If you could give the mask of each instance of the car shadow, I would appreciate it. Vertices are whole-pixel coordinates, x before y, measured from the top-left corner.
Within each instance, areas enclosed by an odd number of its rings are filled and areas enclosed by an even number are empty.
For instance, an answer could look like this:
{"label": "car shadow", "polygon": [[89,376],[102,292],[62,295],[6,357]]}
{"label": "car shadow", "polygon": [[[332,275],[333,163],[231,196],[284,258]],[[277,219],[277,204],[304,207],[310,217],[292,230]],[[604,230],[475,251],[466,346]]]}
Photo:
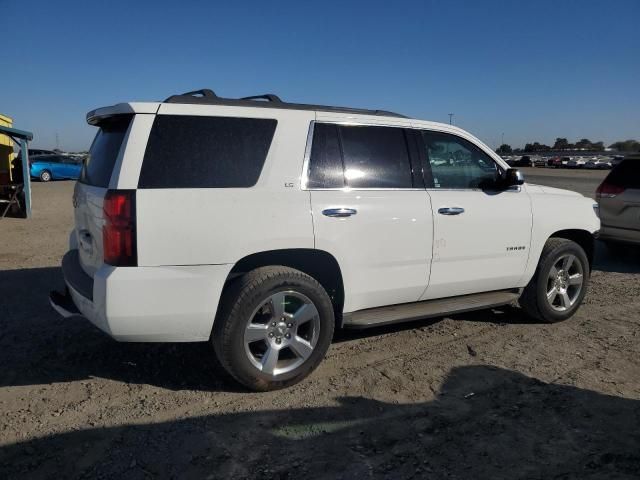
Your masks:
{"label": "car shadow", "polygon": [[155,344],[151,343],[118,343],[82,318],[63,319],[53,310],[48,300],[50,290],[63,288],[61,268],[37,268],[0,271],[0,381],[0,386],[32,385],[71,381],[99,377],[134,383],[150,384],[173,390],[190,389],[209,391],[239,391],[239,386],[230,380],[217,362],[208,343]]}
{"label": "car shadow", "polygon": [[[63,319],[48,305],[49,290],[63,288],[62,274],[58,267],[0,271],[0,386],[32,385],[79,380],[95,377],[114,379],[129,383],[150,384],[173,390],[242,391],[236,382],[232,381],[218,363],[208,343],[160,344],[136,343],[118,343],[81,318]],[[524,314],[521,309],[510,306],[451,315],[451,319],[502,324],[530,324],[535,322]],[[635,261],[638,253],[626,249],[618,256],[613,254],[601,244],[597,244],[594,270],[609,272],[640,273],[640,262]],[[360,330],[343,330],[336,332],[334,342],[342,342],[430,326],[443,319],[439,317]]]}
{"label": "car shadow", "polygon": [[[81,380],[97,377],[137,384],[147,384],[174,390],[226,391],[244,391],[224,370],[217,361],[209,343],[118,343],[82,318],[63,319],[49,306],[48,297],[50,290],[63,288],[62,271],[57,267],[0,271],[0,386],[36,385]],[[451,315],[452,319],[503,324],[523,324],[532,322],[520,309],[505,306],[497,308]],[[335,343],[431,326],[444,318],[439,317],[360,330],[338,330],[333,338]]]}
{"label": "car shadow", "polygon": [[636,478],[640,468],[640,401],[613,396],[565,385],[549,384],[513,371],[487,366],[467,366],[450,371],[434,401],[415,404],[392,404],[361,397],[340,397],[336,406],[214,414],[157,423],[90,428],[49,435],[0,447],[0,476],[7,478],[139,478],[152,477],[175,478],[344,478],[466,478],[489,479],[538,478]]}
{"label": "car shadow", "polygon": [[635,246],[619,245],[612,249],[604,245],[603,242],[598,241],[596,244],[593,269],[597,271],[620,273],[631,273],[635,274],[640,273],[640,247]]}

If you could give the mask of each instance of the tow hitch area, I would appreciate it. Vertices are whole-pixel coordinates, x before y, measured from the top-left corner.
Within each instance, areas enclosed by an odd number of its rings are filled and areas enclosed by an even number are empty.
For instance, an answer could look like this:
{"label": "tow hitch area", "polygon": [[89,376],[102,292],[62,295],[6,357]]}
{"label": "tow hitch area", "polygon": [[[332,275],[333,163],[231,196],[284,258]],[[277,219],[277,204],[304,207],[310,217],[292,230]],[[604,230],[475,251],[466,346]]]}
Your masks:
{"label": "tow hitch area", "polygon": [[82,316],[81,312],[77,308],[74,303],[67,289],[64,294],[57,291],[51,291],[49,295],[50,304],[59,314],[65,318],[68,318],[76,316]]}

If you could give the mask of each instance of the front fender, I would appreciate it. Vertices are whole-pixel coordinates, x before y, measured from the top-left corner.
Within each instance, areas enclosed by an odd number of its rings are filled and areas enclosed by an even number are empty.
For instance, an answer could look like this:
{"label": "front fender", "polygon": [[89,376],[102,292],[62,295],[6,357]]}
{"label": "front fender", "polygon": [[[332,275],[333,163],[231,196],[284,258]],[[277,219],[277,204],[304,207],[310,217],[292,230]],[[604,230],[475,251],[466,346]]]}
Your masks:
{"label": "front fender", "polygon": [[527,190],[531,197],[532,214],[533,218],[532,226],[531,245],[527,266],[520,283],[523,287],[530,281],[534,274],[544,246],[548,239],[558,232],[566,230],[575,230],[587,232],[591,235],[595,235],[600,228],[600,220],[594,210],[595,201],[574,192],[554,189],[547,189],[537,186],[528,186]]}

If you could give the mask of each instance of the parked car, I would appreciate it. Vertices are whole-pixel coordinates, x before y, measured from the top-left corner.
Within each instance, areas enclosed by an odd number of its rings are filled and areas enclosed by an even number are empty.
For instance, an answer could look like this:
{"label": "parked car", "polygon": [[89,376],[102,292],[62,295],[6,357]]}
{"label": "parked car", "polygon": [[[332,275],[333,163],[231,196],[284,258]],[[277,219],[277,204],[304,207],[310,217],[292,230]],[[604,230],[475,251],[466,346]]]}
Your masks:
{"label": "parked car", "polygon": [[[51,150],[39,149],[28,149],[29,157],[29,162],[31,162],[31,159],[36,156],[45,155],[60,155],[59,153]],[[17,152],[16,158],[17,162],[21,162],[22,160],[22,153],[19,149]]]}
{"label": "parked car", "polygon": [[516,158],[510,159],[512,160],[507,160],[507,164],[512,167],[530,167],[532,166],[532,162],[529,156],[525,155],[526,156],[522,156],[518,159]]}
{"label": "parked car", "polygon": [[640,155],[627,157],[615,167],[611,171],[596,190],[596,197],[598,202],[601,221],[601,229],[599,233],[599,238],[608,244],[614,246],[620,243],[640,245]]}
{"label": "parked car", "polygon": [[570,157],[554,157],[550,159],[549,159],[547,163],[549,167],[557,168],[561,168],[566,166],[571,159]]}
{"label": "parked car", "polygon": [[28,150],[29,154],[29,158],[30,157],[38,155],[59,155],[59,153],[51,150],[39,149],[30,149]]}
{"label": "parked car", "polygon": [[536,157],[533,162],[535,167],[546,167],[547,165],[547,159],[543,157]]}
{"label": "parked car", "polygon": [[78,179],[82,168],[82,161],[76,158],[59,155],[36,155],[30,159],[30,177],[37,178],[44,182],[47,182],[54,179]]}
{"label": "parked car", "polygon": [[162,103],[125,103],[88,112],[87,121],[99,129],[74,193],[75,228],[62,264],[67,293],[52,292],[50,302],[63,316],[82,315],[117,340],[140,342],[210,341],[221,365],[237,380],[251,390],[269,390],[294,384],[312,372],[324,357],[336,328],[363,328],[519,302],[525,313],[540,322],[557,322],[573,316],[585,296],[593,254],[593,238],[600,225],[591,200],[571,191],[525,184],[521,173],[509,167],[496,153],[468,132],[451,125],[411,119],[390,112],[285,103],[274,95],[224,100],[208,89],[170,97]]}
{"label": "parked car", "polygon": [[611,169],[611,164],[608,158],[595,158],[586,162],[584,166],[585,169],[596,169],[598,170]]}
{"label": "parked car", "polygon": [[618,165],[623,161],[625,157],[622,155],[618,155],[614,156],[610,163],[611,163],[612,167],[614,167]]}
{"label": "parked car", "polygon": [[569,159],[564,166],[571,169],[583,168],[586,163],[585,159],[581,157],[572,157],[574,158],[569,158]]}

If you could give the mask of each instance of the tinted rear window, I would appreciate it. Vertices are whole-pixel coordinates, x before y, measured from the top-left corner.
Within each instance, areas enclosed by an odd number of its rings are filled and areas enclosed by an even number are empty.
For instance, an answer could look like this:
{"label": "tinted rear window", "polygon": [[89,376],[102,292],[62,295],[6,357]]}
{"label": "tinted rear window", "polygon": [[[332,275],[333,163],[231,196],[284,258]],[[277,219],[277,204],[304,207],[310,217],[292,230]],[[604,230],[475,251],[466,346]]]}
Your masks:
{"label": "tinted rear window", "polygon": [[308,188],[342,188],[345,186],[344,181],[344,172],[338,134],[338,130],[337,125],[317,123],[314,127],[312,148],[309,166],[308,182],[307,183]]}
{"label": "tinted rear window", "polygon": [[614,167],[607,178],[607,183],[627,188],[640,189],[640,159],[626,159],[618,165]]}
{"label": "tinted rear window", "polygon": [[358,126],[339,126],[342,145],[344,168],[344,176],[349,187],[356,188],[412,188],[412,178],[407,146],[403,129],[398,128],[371,126],[362,127]]}
{"label": "tinted rear window", "polygon": [[346,186],[352,188],[412,188],[412,174],[404,129],[397,127],[360,126],[349,126],[315,123],[308,175],[307,188],[341,188]]}
{"label": "tinted rear window", "polygon": [[120,115],[101,122],[100,129],[96,135],[84,164],[79,180],[82,183],[95,186],[107,188],[109,184],[116,160],[126,133],[132,118],[132,115]]}
{"label": "tinted rear window", "polygon": [[256,184],[267,156],[278,121],[270,119],[189,116],[159,115],[154,121],[145,153],[138,188],[235,188],[250,187]]}

